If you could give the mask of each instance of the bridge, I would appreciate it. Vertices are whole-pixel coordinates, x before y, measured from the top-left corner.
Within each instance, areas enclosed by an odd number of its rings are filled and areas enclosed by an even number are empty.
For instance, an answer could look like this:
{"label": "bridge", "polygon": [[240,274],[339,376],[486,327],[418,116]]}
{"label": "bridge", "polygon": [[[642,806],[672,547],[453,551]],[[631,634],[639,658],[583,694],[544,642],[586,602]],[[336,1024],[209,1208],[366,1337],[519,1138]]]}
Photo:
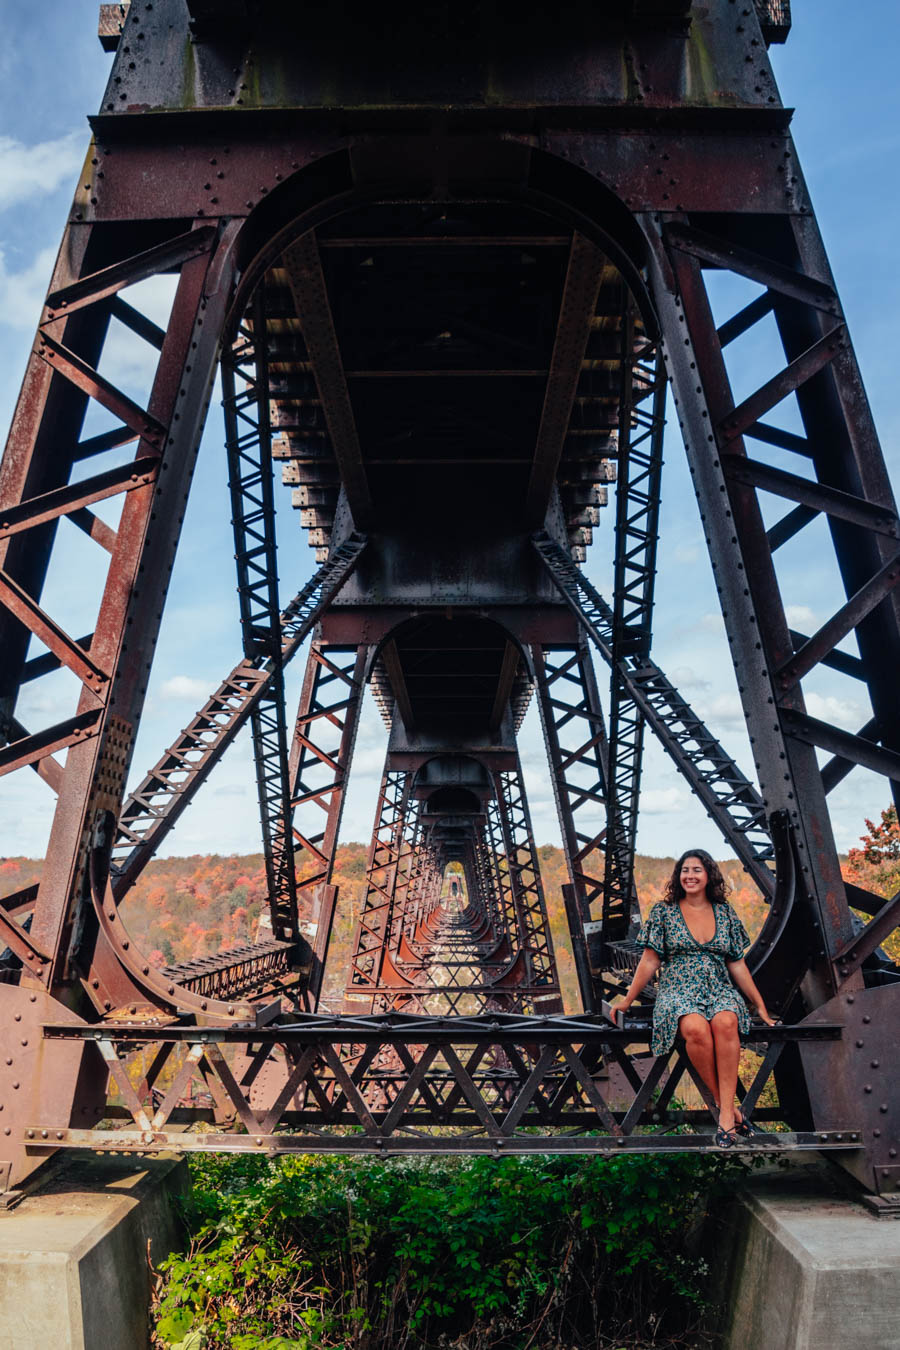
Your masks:
{"label": "bridge", "polygon": [[[754,1070],[738,1088],[746,1109],[780,1126],[766,1150],[827,1150],[884,1209],[900,1191],[900,1092],[891,1070],[900,976],[880,947],[900,922],[900,904],[843,881],[828,795],[859,767],[877,773],[900,801],[900,531],[894,499],[837,294],[766,50],[791,27],[787,0],[585,0],[548,36],[544,14],[494,3],[425,5],[391,26],[355,4],[308,9],[271,0],[134,0],[100,7],[100,36],[113,58],[0,468],[0,773],[38,774],[54,803],[40,884],[1,898],[0,1182],[8,1194],[59,1151],[639,1151],[712,1148],[708,1112],[683,1108],[677,1094],[694,1075],[684,1053],[649,1054],[649,999],[619,1028],[607,1014],[637,961],[634,857],[645,740],[655,737],[768,903],[748,964],[779,1026],[753,1028]],[[269,902],[269,922],[237,948],[163,969],[128,933],[121,903],[243,729],[252,736]],[[213,381],[221,371],[238,600],[233,665],[185,729],[145,772],[133,752]],[[653,657],[652,631],[666,392],[682,435],[754,757],[740,767]],[[332,875],[365,686],[385,719],[386,753],[358,926],[339,1010],[319,1003],[339,894]],[[519,750],[521,719],[536,701],[569,873],[563,897],[581,1007],[565,1012]],[[92,628],[41,601],[69,521],[92,542]],[[820,551],[831,615],[813,634],[792,628],[790,584],[779,550],[808,530]],[[822,668],[851,679],[868,715],[854,734],[808,711],[807,694]],[[290,493],[312,553],[309,575],[277,582],[276,494]],[[773,375],[745,396],[733,393],[732,343],[756,330],[770,343]],[[154,377],[139,400],[106,373],[123,333],[153,354]],[[65,672],[72,701],[65,718],[25,725],[18,696]],[[716,323],[708,283],[722,274],[753,284],[753,299]],[[165,276],[175,287],[167,323],[150,318],[129,288]],[[592,545],[611,555],[612,591],[603,596],[581,568]],[[287,706],[284,671],[297,656],[306,661],[298,707]],[[115,529],[94,508],[113,498],[120,509]]]}

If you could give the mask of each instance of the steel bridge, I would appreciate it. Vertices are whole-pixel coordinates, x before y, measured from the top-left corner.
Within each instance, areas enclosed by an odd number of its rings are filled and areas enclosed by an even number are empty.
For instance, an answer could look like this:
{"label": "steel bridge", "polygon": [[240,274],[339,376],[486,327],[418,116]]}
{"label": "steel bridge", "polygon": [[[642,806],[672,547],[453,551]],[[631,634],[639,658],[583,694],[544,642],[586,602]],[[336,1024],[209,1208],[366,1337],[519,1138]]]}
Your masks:
{"label": "steel bridge", "polygon": [[[843,883],[830,820],[828,793],[859,766],[885,777],[885,799],[900,789],[900,529],[880,447],[767,52],[791,27],[787,0],[580,0],[550,29],[542,12],[489,0],[398,7],[289,5],[280,0],[137,0],[100,7],[100,40],[114,56],[0,467],[0,773],[38,774],[54,804],[40,884],[1,899],[0,1183],[8,1193],[58,1149],[611,1151],[712,1147],[708,1114],[678,1105],[690,1067],[683,1054],[650,1056],[647,1002],[622,1030],[603,1011],[634,965],[638,903],[633,866],[644,739],[656,736],[770,906],[749,963],[781,1026],[752,1032],[757,1068],[739,1087],[746,1108],[783,1127],[764,1147],[826,1149],[886,1207],[900,1186],[900,1094],[892,1064],[899,974],[879,948],[900,920],[900,903]],[[162,970],[127,933],[121,902],[243,728],[252,738],[272,926],[235,949]],[[142,778],[132,753],[215,373],[221,371],[239,608],[234,667]],[[753,764],[738,766],[650,654],[666,389],[683,438],[752,746]],[[386,757],[343,1009],[326,1013],[318,1004],[338,897],[332,871],[365,685],[370,685],[388,729]],[[516,737],[531,698],[539,710],[568,869],[565,909],[582,1008],[566,1016]],[[831,589],[830,616],[814,634],[792,629],[784,547],[807,531]],[[276,565],[277,466],[314,554],[313,574],[279,590]],[[808,712],[807,693],[823,667],[851,681],[870,713],[854,734]],[[44,583],[76,527],[91,543],[78,613],[45,608]],[[732,343],[761,334],[773,374],[746,396],[733,393]],[[155,376],[139,398],[108,374],[124,338],[152,354]],[[19,694],[65,678],[68,713],[24,724]],[[580,568],[603,518],[614,562],[611,594],[601,595]],[[715,323],[707,283],[722,273],[742,280],[750,300]],[[142,309],[136,283],[166,276],[175,296],[163,326]],[[302,651],[307,664],[298,708],[285,706],[285,668]],[[95,507],[115,498],[116,527]]]}

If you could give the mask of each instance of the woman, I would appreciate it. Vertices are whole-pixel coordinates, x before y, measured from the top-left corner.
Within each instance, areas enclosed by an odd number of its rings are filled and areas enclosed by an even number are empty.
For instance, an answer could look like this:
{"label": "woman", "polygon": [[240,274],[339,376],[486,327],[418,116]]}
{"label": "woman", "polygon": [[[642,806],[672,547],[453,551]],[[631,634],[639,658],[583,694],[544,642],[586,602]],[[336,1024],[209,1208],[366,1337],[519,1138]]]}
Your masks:
{"label": "woman", "polygon": [[739,1135],[750,1137],[758,1132],[735,1108],[741,1033],[748,1034],[751,1025],[742,993],[765,1024],[774,1025],[742,956],[750,942],[739,918],[725,898],[725,881],[716,862],[704,850],[692,849],[681,856],[667,884],[663,902],[655,904],[636,941],[645,949],[622,1004],[616,1010],[617,1022],[659,970],[659,987],[654,1006],[651,1051],[658,1056],[670,1051],[678,1034],[682,1035],[691,1063],[713,1095],[719,1113],[716,1142],[720,1147],[733,1147]]}

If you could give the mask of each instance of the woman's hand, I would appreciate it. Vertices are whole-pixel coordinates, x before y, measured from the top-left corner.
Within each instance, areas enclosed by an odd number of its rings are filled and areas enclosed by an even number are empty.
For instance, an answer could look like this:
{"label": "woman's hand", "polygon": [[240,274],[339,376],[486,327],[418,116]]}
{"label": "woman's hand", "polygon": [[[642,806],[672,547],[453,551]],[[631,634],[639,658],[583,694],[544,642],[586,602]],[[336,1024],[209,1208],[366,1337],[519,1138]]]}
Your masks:
{"label": "woman's hand", "polygon": [[765,1025],[772,1027],[776,1025],[777,1019],[772,1017],[764,1005],[760,1003],[756,1007],[756,1015]]}
{"label": "woman's hand", "polygon": [[615,1026],[624,1030],[624,1015],[630,1006],[630,1003],[624,1002],[613,1009]]}

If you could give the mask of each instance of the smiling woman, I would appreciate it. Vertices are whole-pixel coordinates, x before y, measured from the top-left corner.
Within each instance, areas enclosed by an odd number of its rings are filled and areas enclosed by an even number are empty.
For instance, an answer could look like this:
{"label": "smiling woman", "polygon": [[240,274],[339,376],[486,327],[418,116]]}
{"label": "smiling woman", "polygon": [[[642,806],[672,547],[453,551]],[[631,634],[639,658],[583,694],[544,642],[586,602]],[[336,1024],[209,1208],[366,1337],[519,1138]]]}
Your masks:
{"label": "smiling woman", "polygon": [[698,849],[685,852],[675,865],[663,900],[654,906],[636,941],[645,950],[617,1015],[618,1020],[658,972],[660,986],[654,1003],[652,1051],[657,1055],[668,1055],[678,1035],[683,1037],[689,1059],[711,1095],[718,1115],[717,1145],[728,1148],[734,1145],[738,1134],[748,1138],[757,1133],[750,1120],[734,1110],[741,1036],[750,1033],[750,1022],[745,999],[753,1005],[759,1018],[767,1025],[774,1025],[743,958],[750,941],[738,916],[726,900],[725,882],[720,869],[708,853]]}

